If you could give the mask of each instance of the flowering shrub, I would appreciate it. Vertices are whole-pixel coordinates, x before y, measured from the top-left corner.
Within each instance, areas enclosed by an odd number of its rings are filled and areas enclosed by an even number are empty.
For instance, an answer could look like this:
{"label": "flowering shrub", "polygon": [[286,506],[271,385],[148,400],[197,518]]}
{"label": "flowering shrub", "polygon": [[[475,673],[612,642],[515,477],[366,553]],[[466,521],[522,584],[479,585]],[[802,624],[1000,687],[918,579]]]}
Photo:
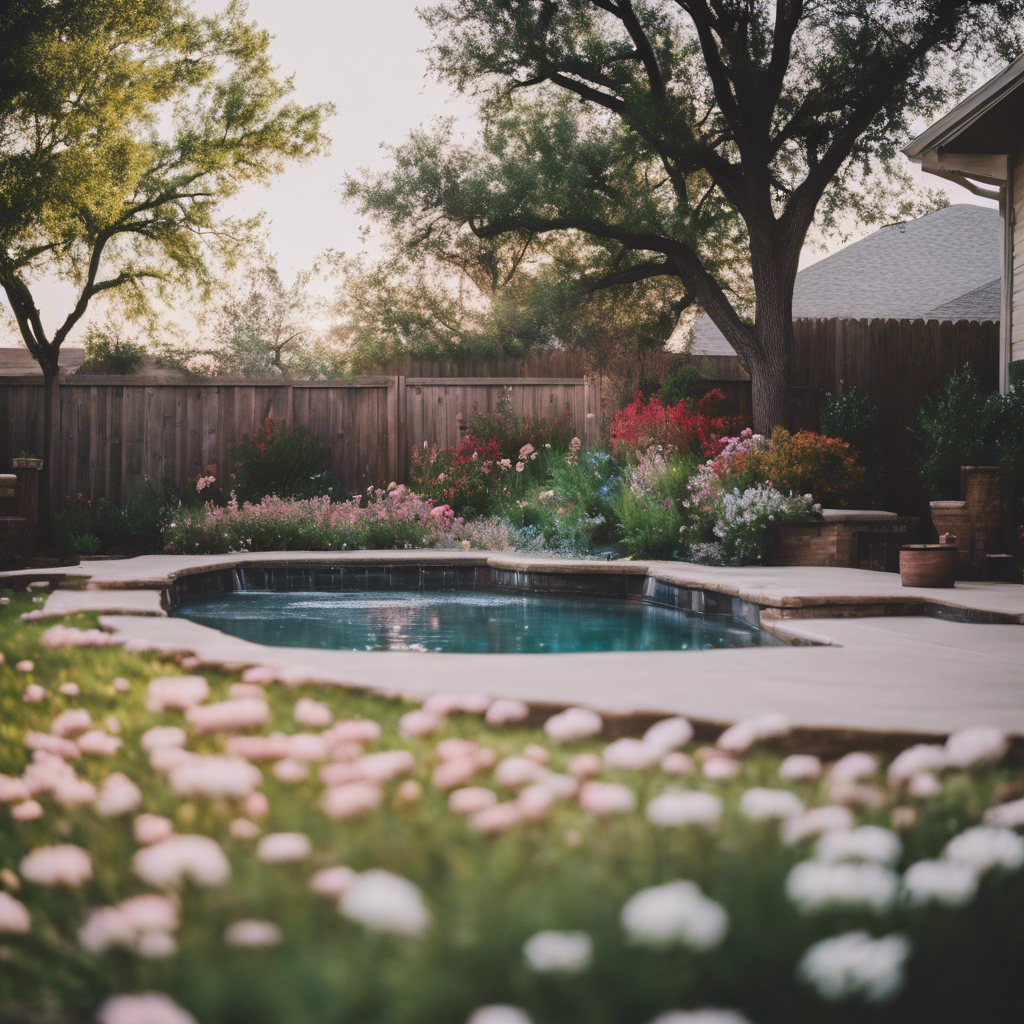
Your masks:
{"label": "flowering shrub", "polygon": [[330,453],[326,445],[302,426],[282,429],[269,415],[256,431],[233,446],[232,453],[234,469],[228,490],[233,491],[239,502],[257,502],[266,496],[308,498],[324,494],[334,495],[336,484],[329,471]]}
{"label": "flowering shrub", "polygon": [[847,443],[837,438],[829,438],[817,433],[802,431],[793,434],[779,427],[773,433],[770,445],[747,458],[744,469],[783,493],[812,493],[817,501],[827,506],[844,507],[851,496],[864,482],[864,469],[858,464],[856,451]]}
{"label": "flowering shrub", "polygon": [[740,420],[723,412],[724,395],[719,389],[713,389],[694,404],[683,399],[673,406],[663,405],[659,397],[655,397],[646,402],[640,393],[616,414],[609,429],[609,439],[613,452],[618,456],[636,458],[652,447],[676,450],[685,454],[701,454],[707,457],[714,454],[719,438],[738,429]]}
{"label": "flowering shrub", "polygon": [[459,515],[479,516],[487,513],[496,499],[507,490],[507,478],[512,469],[510,460],[502,460],[497,445],[492,442],[483,442],[473,436],[467,436],[457,448],[433,446],[429,448],[414,446],[411,453],[410,470],[410,483],[415,492],[437,503],[450,505]]}
{"label": "flowering shrub", "polygon": [[225,508],[209,504],[199,509],[182,508],[163,532],[164,550],[169,553],[216,554],[235,551],[383,549],[472,545],[473,533],[448,505],[436,505],[408,490],[403,484],[386,489],[369,488],[365,499],[360,495],[344,502],[332,502],[329,498],[285,499],[271,496],[256,504],[231,502]]}
{"label": "flowering shrub", "polygon": [[511,400],[512,388],[507,386],[493,413],[482,413],[475,406],[467,425],[469,435],[485,443],[494,442],[503,457],[514,459],[524,447],[531,446],[532,450],[565,450],[573,435],[573,417],[571,408],[567,405],[561,413],[552,418],[534,418],[527,415],[520,417],[514,411]]}
{"label": "flowering shrub", "polygon": [[722,494],[713,531],[716,542],[692,545],[690,558],[709,564],[743,565],[763,564],[766,559],[777,528],[782,525],[804,521],[809,518],[814,507],[811,495],[784,495],[768,484],[759,484],[742,492],[737,489]]}
{"label": "flowering shrub", "polygon": [[673,557],[679,546],[681,530],[686,520],[686,508],[683,499],[695,467],[692,461],[653,447],[642,454],[636,464],[628,469],[624,480],[613,501],[624,545],[631,554],[638,557]]}

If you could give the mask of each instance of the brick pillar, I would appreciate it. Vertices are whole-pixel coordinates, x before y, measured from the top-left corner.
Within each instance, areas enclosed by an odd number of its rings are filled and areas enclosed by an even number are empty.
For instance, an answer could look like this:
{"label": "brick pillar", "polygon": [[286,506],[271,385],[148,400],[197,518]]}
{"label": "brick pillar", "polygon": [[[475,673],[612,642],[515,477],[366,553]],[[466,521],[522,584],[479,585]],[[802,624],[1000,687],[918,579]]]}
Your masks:
{"label": "brick pillar", "polygon": [[986,555],[1000,553],[1005,542],[1002,472],[998,467],[986,466],[964,466],[962,470],[962,494],[968,510],[973,530],[972,569],[977,578],[984,578],[987,568]]}

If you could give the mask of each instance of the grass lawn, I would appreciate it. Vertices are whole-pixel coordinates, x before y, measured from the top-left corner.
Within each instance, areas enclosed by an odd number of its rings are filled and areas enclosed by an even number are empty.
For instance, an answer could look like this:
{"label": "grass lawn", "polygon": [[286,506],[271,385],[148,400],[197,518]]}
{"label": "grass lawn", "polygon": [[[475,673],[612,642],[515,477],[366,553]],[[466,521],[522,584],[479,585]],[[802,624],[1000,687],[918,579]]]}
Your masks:
{"label": "grass lawn", "polygon": [[[165,992],[203,1024],[459,1024],[488,1003],[519,1006],[535,1024],[645,1024],[670,1010],[733,1008],[755,1024],[825,1021],[1007,1021],[1024,1019],[1024,869],[1000,867],[978,872],[978,893],[961,906],[913,905],[899,896],[872,910],[856,892],[851,905],[805,913],[785,891],[791,868],[815,854],[814,840],[784,844],[777,821],[751,821],[739,811],[740,798],[753,786],[789,789],[808,807],[831,802],[826,780],[780,783],[781,754],[760,748],[742,758],[737,778],[714,782],[695,774],[673,779],[658,769],[601,772],[601,780],[624,783],[638,796],[637,810],[603,819],[562,798],[547,819],[484,837],[448,808],[448,794],[432,786],[439,740],[459,736],[477,740],[502,758],[535,743],[551,750],[550,768],[563,773],[571,755],[604,748],[594,740],[557,746],[538,728],[488,726],[472,715],[451,716],[433,736],[400,739],[396,724],[410,706],[332,687],[264,687],[274,721],[260,731],[302,732],[292,716],[296,699],[310,697],[326,703],[335,719],[373,718],[384,730],[368,750],[407,748],[415,757],[422,798],[405,803],[401,780],[386,782],[380,807],[357,820],[331,821],[321,809],[317,763],[305,781],[284,784],[261,763],[269,812],[257,821],[262,834],[300,831],[312,840],[312,854],[301,863],[267,864],[256,858],[256,839],[234,838],[230,823],[244,814],[237,801],[179,797],[140,745],[142,734],[155,725],[186,725],[181,711],[146,711],[148,680],[184,671],[166,659],[108,648],[47,649],[38,642],[46,626],[22,624],[17,616],[34,605],[16,596],[0,615],[0,774],[20,776],[31,755],[23,743],[26,730],[48,731],[59,711],[83,707],[100,726],[113,715],[124,745],[113,756],[84,756],[72,763],[79,776],[98,786],[113,771],[125,772],[143,791],[137,812],[104,818],[91,806],[61,807],[48,792],[36,796],[45,811],[37,820],[15,820],[11,804],[0,804],[0,886],[32,913],[28,934],[0,934],[0,1021],[87,1021],[112,993]],[[176,954],[151,960],[119,948],[94,955],[77,938],[88,911],[152,890],[133,873],[133,816],[142,812],[168,817],[177,832],[215,838],[231,862],[230,882],[207,888],[183,886]],[[868,782],[879,789],[880,806],[853,808],[857,822],[890,827],[894,808],[914,808],[913,823],[904,821],[896,877],[918,860],[939,857],[950,838],[980,822],[986,807],[1024,793],[1020,765],[942,773],[941,793],[914,800],[886,783],[884,768]],[[431,923],[418,938],[379,933],[338,913],[337,901],[310,892],[309,878],[316,870],[336,865],[393,871],[421,888]],[[626,900],[647,886],[690,879],[729,916],[724,938],[702,951],[680,941],[658,947],[629,940],[620,917]],[[839,998],[802,978],[798,966],[812,945],[842,933],[906,936],[910,954],[892,983]],[[78,889],[34,884],[19,877],[21,861],[31,849],[54,844],[75,844],[92,854],[93,877]],[[725,810],[717,824],[656,828],[643,815],[649,800],[669,788],[701,789],[721,797]],[[592,939],[592,959],[576,971],[540,971],[526,962],[523,944],[543,930],[582,932]],[[238,948],[225,943],[225,929],[243,918],[275,922],[283,938],[272,948]],[[237,674],[204,670],[213,701],[224,699]],[[223,735],[189,736],[188,749],[201,755],[223,750]],[[510,797],[486,769],[472,783]],[[22,700],[31,682],[47,691],[40,704]],[[79,683],[79,697],[61,696],[59,685]],[[35,662],[31,673],[14,668],[22,658]],[[126,693],[112,687],[116,676],[130,681]]]}

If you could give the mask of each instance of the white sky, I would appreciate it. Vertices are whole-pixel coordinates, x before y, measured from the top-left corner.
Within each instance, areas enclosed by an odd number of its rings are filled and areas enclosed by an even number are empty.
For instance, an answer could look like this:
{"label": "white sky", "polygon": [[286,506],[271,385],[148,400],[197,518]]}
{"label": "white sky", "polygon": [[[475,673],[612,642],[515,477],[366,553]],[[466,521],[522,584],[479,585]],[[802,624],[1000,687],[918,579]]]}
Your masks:
{"label": "white sky", "polygon": [[[330,100],[338,109],[326,128],[333,141],[329,155],[302,165],[292,165],[268,187],[248,189],[234,201],[230,212],[240,215],[266,211],[271,247],[286,278],[307,266],[328,247],[352,253],[361,247],[358,215],[341,201],[340,184],[345,174],[362,167],[381,168],[387,163],[381,144],[400,144],[412,129],[439,116],[467,117],[471,105],[429,77],[424,49],[430,36],[416,14],[416,0],[249,0],[249,16],[273,34],[272,53],[284,73],[294,75],[295,99],[304,103]],[[57,327],[72,304],[73,290],[54,281],[40,281],[35,292],[47,329]],[[952,202],[982,202],[959,186],[948,185]],[[226,0],[192,0],[201,14],[222,9]],[[820,259],[828,252],[805,252],[802,266]],[[70,336],[69,344],[81,344],[85,321]],[[934,189],[940,180],[917,173]],[[17,336],[0,344],[18,344]]]}

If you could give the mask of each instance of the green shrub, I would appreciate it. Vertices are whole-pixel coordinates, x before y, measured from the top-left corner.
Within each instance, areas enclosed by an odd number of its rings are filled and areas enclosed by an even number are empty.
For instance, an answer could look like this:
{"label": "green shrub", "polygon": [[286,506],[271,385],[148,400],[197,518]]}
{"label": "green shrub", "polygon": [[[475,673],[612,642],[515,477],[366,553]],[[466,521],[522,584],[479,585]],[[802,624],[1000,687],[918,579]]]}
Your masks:
{"label": "green shrub", "polygon": [[69,540],[71,552],[76,554],[89,556],[98,554],[101,547],[101,542],[99,537],[94,534],[88,533],[70,535]]}
{"label": "green shrub", "polygon": [[968,364],[964,369],[950,378],[942,390],[924,401],[918,411],[912,433],[919,447],[916,458],[919,474],[932,499],[958,498],[960,491],[960,466],[966,465],[992,464],[996,458],[1002,411],[1000,397],[983,389],[978,378]]}
{"label": "green shrub", "polygon": [[850,494],[851,501],[874,508],[880,504],[885,486],[887,462],[887,448],[883,441],[878,406],[866,396],[851,388],[838,395],[827,394],[819,411],[821,434],[826,437],[843,440],[853,448],[864,471],[864,483]]}
{"label": "green shrub", "polygon": [[676,364],[670,369],[661,382],[660,393],[662,403],[667,406],[673,406],[684,400],[692,404],[698,402],[708,392],[708,382],[699,368],[693,362],[683,361]]}
{"label": "green shrub", "polygon": [[268,495],[284,498],[309,498],[322,495],[339,496],[337,485],[330,472],[330,452],[326,444],[299,424],[282,430],[269,415],[255,432],[232,447],[232,458],[234,465],[231,486],[239,503],[256,503]]}
{"label": "green shrub", "polygon": [[688,496],[688,484],[698,467],[697,458],[667,457],[652,449],[643,455],[636,466],[631,468],[612,501],[622,542],[628,552],[635,557],[673,558],[680,548],[680,534],[689,518],[684,502]]}
{"label": "green shrub", "polygon": [[122,337],[115,331],[104,331],[91,326],[84,341],[85,357],[83,363],[77,372],[81,374],[112,375],[136,375],[142,367],[146,353],[142,346]]}
{"label": "green shrub", "polygon": [[495,441],[502,457],[515,461],[524,446],[530,445],[539,453],[549,450],[562,451],[567,449],[573,436],[573,419],[571,410],[568,406],[553,418],[535,418],[528,416],[518,416],[512,407],[511,398],[512,389],[507,387],[493,412],[483,413],[475,408],[466,425],[468,435],[484,443]]}

